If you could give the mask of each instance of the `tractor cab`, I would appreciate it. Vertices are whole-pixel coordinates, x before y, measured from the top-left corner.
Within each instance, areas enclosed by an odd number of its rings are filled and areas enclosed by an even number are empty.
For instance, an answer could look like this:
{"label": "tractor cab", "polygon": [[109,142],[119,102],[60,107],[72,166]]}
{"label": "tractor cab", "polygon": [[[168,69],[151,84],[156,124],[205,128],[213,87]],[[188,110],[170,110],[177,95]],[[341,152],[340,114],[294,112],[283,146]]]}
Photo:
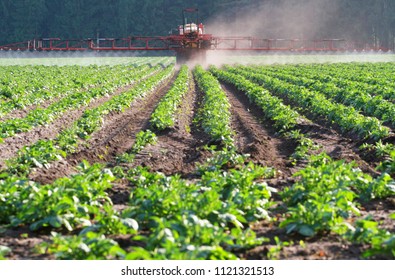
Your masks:
{"label": "tractor cab", "polygon": [[[179,31],[179,35],[180,35],[192,38],[196,38],[204,34],[204,26],[202,23],[198,24],[199,20],[199,16],[198,9],[196,8],[188,8],[183,10],[183,25],[180,25],[178,29]],[[186,16],[190,15],[190,17],[189,18]],[[194,16],[195,14],[196,18]]]}

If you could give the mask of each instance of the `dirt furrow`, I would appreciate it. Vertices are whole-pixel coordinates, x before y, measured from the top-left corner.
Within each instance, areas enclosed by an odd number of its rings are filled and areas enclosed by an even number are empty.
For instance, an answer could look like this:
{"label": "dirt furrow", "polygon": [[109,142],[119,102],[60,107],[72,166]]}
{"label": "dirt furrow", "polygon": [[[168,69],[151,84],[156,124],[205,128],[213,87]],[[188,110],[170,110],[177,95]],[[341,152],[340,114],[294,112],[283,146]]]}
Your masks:
{"label": "dirt furrow", "polygon": [[[323,117],[317,117],[307,112],[304,116],[308,121],[308,122],[299,125],[298,129],[304,134],[316,142],[316,144],[321,145],[326,153],[336,160],[343,159],[348,162],[355,161],[362,170],[373,175],[379,175],[375,170],[377,164],[363,151],[361,151],[360,146],[366,142],[375,142],[371,140],[361,139],[361,137],[354,133],[343,133],[340,127],[335,123],[328,124],[328,120]],[[290,106],[295,109],[299,107],[287,98],[281,97],[283,103]],[[383,143],[391,143],[395,137],[392,132],[389,137],[383,139]]]}
{"label": "dirt furrow", "polygon": [[232,127],[236,134],[235,139],[237,147],[240,153],[250,155],[253,161],[262,165],[276,168],[276,170],[280,171],[285,175],[290,176],[294,170],[290,167],[290,163],[289,159],[294,151],[296,144],[286,140],[277,136],[275,131],[268,122],[263,121],[264,116],[262,110],[250,102],[245,94],[238,91],[230,85],[222,84],[222,87],[226,94],[231,105]]}
{"label": "dirt furrow", "polygon": [[[12,249],[11,253],[7,257],[12,260],[21,260],[25,259],[30,260],[43,260],[43,255],[34,252],[36,247],[40,244],[44,242],[49,242],[50,238],[49,231],[45,229],[36,232],[29,230],[29,228],[25,226],[22,226],[17,228],[10,228],[0,233],[0,245],[5,244]],[[44,255],[44,259],[54,259],[54,257],[50,255]]]}
{"label": "dirt furrow", "polygon": [[345,160],[346,162],[350,162],[354,161],[363,171],[368,173],[372,175],[378,175],[379,173],[375,171],[376,163],[368,161],[363,157],[363,153],[359,148],[361,144],[354,141],[337,133],[334,129],[327,128],[317,123],[311,123],[313,124],[300,125],[299,127],[301,132],[314,141],[314,143],[318,145],[323,149],[318,150],[323,151],[327,153],[330,157],[336,160]]}
{"label": "dirt furrow", "polygon": [[158,133],[158,139],[157,144],[146,147],[143,152],[137,155],[133,165],[136,166],[140,165],[149,167],[153,171],[158,171],[170,175],[179,174],[185,178],[192,178],[196,169],[196,164],[201,163],[212,154],[202,148],[210,142],[209,136],[202,131],[198,124],[193,121],[197,117],[198,110],[203,98],[203,94],[198,88],[192,78],[190,89],[184,98],[179,110],[176,115],[176,124],[174,128],[166,130],[162,133]]}
{"label": "dirt furrow", "polygon": [[6,121],[10,119],[19,118],[25,118],[28,114],[29,112],[34,110],[38,108],[40,106],[41,108],[45,108],[47,107],[54,102],[53,100],[49,101],[49,100],[44,103],[40,105],[31,105],[21,109],[17,109],[10,112],[1,117],[0,118],[0,122],[2,122]]}

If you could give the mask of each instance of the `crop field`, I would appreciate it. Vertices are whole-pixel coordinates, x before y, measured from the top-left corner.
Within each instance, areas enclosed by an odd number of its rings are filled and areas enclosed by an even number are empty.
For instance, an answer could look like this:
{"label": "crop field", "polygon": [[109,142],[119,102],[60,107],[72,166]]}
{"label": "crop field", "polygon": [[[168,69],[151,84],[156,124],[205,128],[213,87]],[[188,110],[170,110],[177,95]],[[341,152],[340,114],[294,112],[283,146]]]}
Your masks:
{"label": "crop field", "polygon": [[50,59],[41,65],[29,60],[23,65],[10,65],[9,61],[0,61],[0,202],[0,259],[221,259],[395,259],[395,64],[391,62],[367,62],[265,65],[257,64],[239,65],[232,60],[222,66],[175,67],[173,58],[108,58],[102,63],[51,63]]}

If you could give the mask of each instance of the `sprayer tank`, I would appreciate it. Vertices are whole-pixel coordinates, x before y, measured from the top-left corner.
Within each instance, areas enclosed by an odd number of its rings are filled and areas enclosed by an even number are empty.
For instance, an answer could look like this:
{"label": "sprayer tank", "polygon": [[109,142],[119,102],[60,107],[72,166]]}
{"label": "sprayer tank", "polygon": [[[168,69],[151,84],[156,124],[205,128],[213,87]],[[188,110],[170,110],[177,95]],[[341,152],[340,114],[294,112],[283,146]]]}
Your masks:
{"label": "sprayer tank", "polygon": [[198,25],[194,23],[190,23],[192,24],[186,24],[185,26],[181,25],[178,27],[179,33],[179,35],[189,34],[192,33],[199,32],[200,35],[204,34],[204,28],[203,24],[200,24]]}

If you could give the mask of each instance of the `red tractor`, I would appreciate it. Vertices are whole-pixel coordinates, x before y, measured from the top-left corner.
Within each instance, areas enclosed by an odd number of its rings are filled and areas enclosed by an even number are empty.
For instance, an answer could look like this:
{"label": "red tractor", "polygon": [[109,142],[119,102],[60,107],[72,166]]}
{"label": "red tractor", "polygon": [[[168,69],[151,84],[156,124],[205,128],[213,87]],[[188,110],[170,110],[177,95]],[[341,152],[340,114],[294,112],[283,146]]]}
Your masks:
{"label": "red tractor", "polygon": [[[178,38],[173,39],[178,42],[179,48],[175,48],[177,60],[177,63],[181,64],[190,61],[196,60],[200,63],[204,62],[206,55],[206,51],[212,49],[212,45],[213,37],[211,34],[205,34],[205,29],[203,24],[199,22],[199,13],[197,8],[189,8],[183,10],[183,24],[178,27]],[[196,16],[194,22],[192,19],[194,14]],[[190,19],[186,16],[191,16]]]}

